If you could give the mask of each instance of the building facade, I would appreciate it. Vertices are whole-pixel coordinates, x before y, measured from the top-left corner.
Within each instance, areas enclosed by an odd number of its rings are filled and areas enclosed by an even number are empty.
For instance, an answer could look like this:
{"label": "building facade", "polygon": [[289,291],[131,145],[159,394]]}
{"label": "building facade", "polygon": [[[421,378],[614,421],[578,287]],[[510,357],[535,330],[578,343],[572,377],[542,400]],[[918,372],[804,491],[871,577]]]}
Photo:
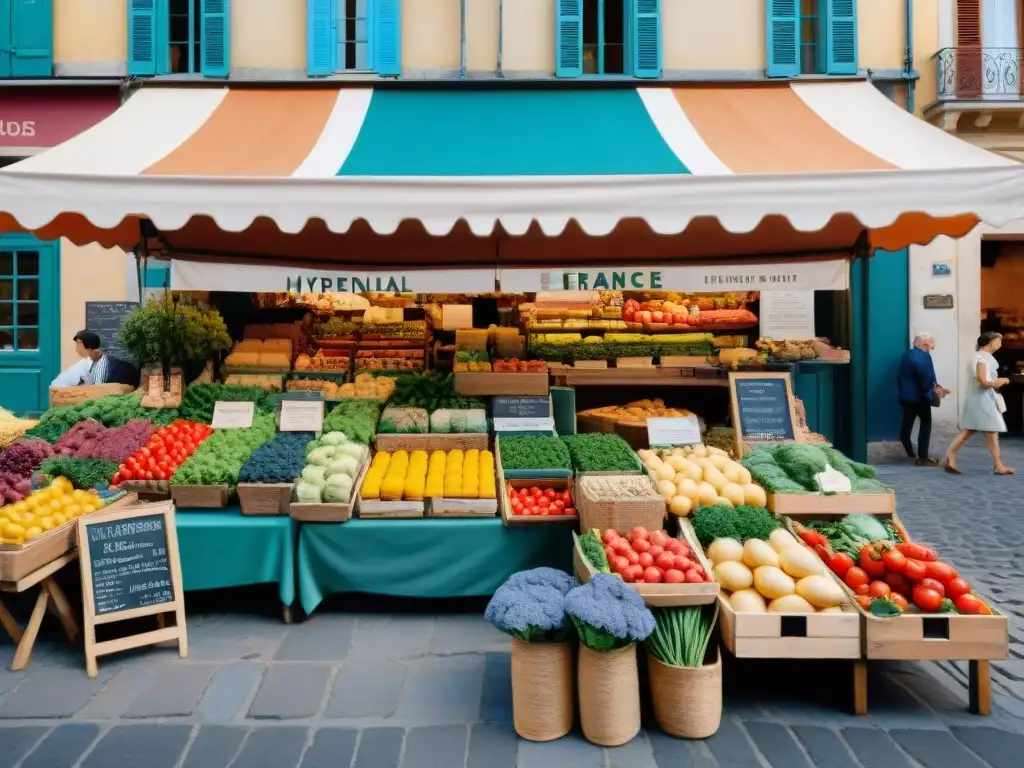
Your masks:
{"label": "building facade", "polygon": [[[693,81],[751,83],[773,80],[866,77],[895,102],[912,112],[936,100],[937,76],[933,61],[939,48],[940,6],[943,0],[612,0],[75,0],[0,0],[0,99],[20,89],[40,90],[58,84],[92,81],[117,84],[126,99],[138,80],[304,83],[312,80],[371,85],[383,81],[470,83],[484,91],[516,81],[563,87]],[[82,325],[83,301],[134,299],[135,272],[125,268],[131,257],[92,246],[77,248],[65,242],[56,245],[62,299],[57,310],[62,367],[74,360],[69,338]],[[905,253],[883,255],[853,285],[872,290],[885,310],[871,316],[879,337],[870,349],[871,380],[889,379],[894,357],[905,345],[907,332],[892,334],[893,320],[907,328],[908,259]],[[881,439],[890,426],[892,411],[869,415],[871,437]]]}

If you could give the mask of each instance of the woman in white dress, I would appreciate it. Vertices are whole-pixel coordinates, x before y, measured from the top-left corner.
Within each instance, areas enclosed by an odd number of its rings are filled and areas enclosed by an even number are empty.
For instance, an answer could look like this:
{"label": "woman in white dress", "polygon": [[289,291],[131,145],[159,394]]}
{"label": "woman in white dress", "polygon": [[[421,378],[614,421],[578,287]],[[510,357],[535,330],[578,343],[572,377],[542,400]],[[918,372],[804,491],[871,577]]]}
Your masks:
{"label": "woman in white dress", "polygon": [[962,474],[956,465],[956,457],[958,452],[974,433],[980,432],[985,434],[988,448],[994,461],[994,473],[1000,475],[1013,474],[1013,470],[1006,467],[1001,461],[998,434],[1007,430],[1003,414],[1006,410],[1004,400],[997,391],[1009,383],[1009,378],[998,378],[998,363],[992,354],[1001,347],[1002,336],[994,332],[985,332],[978,338],[977,351],[972,358],[969,369],[971,378],[965,403],[962,421],[963,430],[951,444],[945,457],[944,470],[951,474]]}

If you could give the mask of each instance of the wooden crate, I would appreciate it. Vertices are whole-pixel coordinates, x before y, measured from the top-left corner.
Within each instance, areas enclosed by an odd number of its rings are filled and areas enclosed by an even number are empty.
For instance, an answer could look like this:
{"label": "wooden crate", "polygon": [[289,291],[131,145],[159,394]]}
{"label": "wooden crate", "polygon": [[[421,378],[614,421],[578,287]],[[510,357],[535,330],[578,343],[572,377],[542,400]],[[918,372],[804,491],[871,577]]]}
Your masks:
{"label": "wooden crate", "polygon": [[579,519],[578,514],[570,515],[544,516],[517,516],[512,514],[511,508],[508,496],[508,485],[515,489],[535,487],[544,489],[551,488],[560,491],[568,490],[573,491],[574,483],[572,477],[562,478],[518,478],[506,480],[499,469],[498,482],[498,504],[503,522],[505,526],[559,523],[568,523],[575,524]]}
{"label": "wooden crate", "polygon": [[458,372],[454,374],[455,380],[455,391],[460,394],[470,396],[486,396],[503,395],[516,396],[548,394],[549,376],[547,372],[532,373],[522,372]]}
{"label": "wooden crate", "polygon": [[346,502],[302,503],[291,500],[288,512],[293,519],[303,522],[326,522],[341,523],[350,520],[355,509],[357,495],[369,466],[368,457],[362,464],[357,473],[353,486],[351,498]]}
{"label": "wooden crate", "polygon": [[136,494],[141,500],[148,501],[157,501],[171,499],[170,484],[166,481],[158,481],[132,480],[130,481],[122,481],[118,487],[130,493]]}
{"label": "wooden crate", "polygon": [[417,450],[424,450],[428,452],[436,450],[442,450],[446,452],[456,449],[467,450],[487,450],[489,446],[489,435],[485,433],[455,433],[451,434],[435,433],[427,434],[377,434],[375,442],[376,451],[394,452],[400,450],[412,451]]}
{"label": "wooden crate", "polygon": [[95,385],[84,385],[65,387],[52,387],[49,391],[49,403],[50,407],[77,405],[93,399],[97,399],[113,395],[129,394],[136,390],[131,386],[123,384],[97,384]]}
{"label": "wooden crate", "polygon": [[504,480],[519,479],[535,480],[540,479],[564,479],[573,477],[572,469],[524,469],[508,470],[502,466],[501,455],[501,436],[496,434],[494,442],[494,454],[497,477],[500,485]]}
{"label": "wooden crate", "polygon": [[798,519],[808,519],[821,518],[826,515],[841,516],[854,513],[889,515],[895,512],[895,493],[890,489],[887,493],[867,494],[833,494],[829,495],[818,493],[796,494],[768,494],[767,509],[777,515]]}
{"label": "wooden crate", "polygon": [[192,508],[225,508],[234,491],[226,483],[216,485],[170,485],[171,496],[177,507],[185,509]]}
{"label": "wooden crate", "polygon": [[289,508],[294,487],[293,483],[241,483],[236,487],[242,514],[255,516],[278,515],[284,515],[289,514]]}
{"label": "wooden crate", "polygon": [[608,368],[608,360],[583,360],[581,361],[575,361],[572,365],[572,367],[580,369],[604,369]]}
{"label": "wooden crate", "polygon": [[357,494],[356,505],[356,511],[360,518],[371,519],[377,518],[388,519],[412,519],[425,517],[425,505],[423,501],[389,501],[363,500]]}
{"label": "wooden crate", "polygon": [[626,368],[653,369],[653,357],[620,357],[615,360],[615,367],[621,369]]}
{"label": "wooden crate", "polygon": [[[694,584],[658,584],[636,583],[630,584],[643,598],[646,605],[656,608],[701,605],[713,603],[719,596],[720,586],[717,582]],[[583,554],[579,536],[573,533],[574,544],[573,557],[574,571],[577,578],[582,584],[588,582],[597,572]],[[680,526],[680,537],[696,552],[700,552],[700,548],[693,536],[692,528]],[[710,574],[711,569],[704,565]]]}
{"label": "wooden crate", "polygon": [[74,549],[76,540],[77,524],[76,520],[69,520],[36,538],[22,545],[0,544],[0,582],[16,582],[66,554]]}
{"label": "wooden crate", "polygon": [[498,512],[497,499],[473,499],[433,497],[429,499],[429,516],[434,517],[465,518],[478,518],[495,517]]}

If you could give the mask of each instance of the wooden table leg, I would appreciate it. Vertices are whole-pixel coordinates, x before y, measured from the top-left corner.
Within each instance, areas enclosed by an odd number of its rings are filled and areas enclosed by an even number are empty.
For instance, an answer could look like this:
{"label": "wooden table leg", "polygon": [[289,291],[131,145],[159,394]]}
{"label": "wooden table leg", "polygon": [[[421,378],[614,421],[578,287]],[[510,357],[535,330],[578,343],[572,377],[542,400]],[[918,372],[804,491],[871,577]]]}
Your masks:
{"label": "wooden table leg", "polygon": [[60,621],[66,635],[70,642],[74,642],[78,636],[79,628],[74,610],[62,589],[52,578],[46,578],[43,583],[52,599],[52,605],[54,612]]}
{"label": "wooden table leg", "polygon": [[27,667],[50,598],[47,586],[44,580],[40,585],[40,593],[23,636],[17,647],[11,667],[11,671],[19,671]]}
{"label": "wooden table leg", "polygon": [[0,624],[11,639],[13,643],[17,644],[21,641],[23,633],[16,621],[5,606],[0,601]]}
{"label": "wooden table leg", "polygon": [[986,660],[971,660],[969,664],[969,700],[970,710],[973,714],[986,715],[991,714],[991,693],[990,662]]}
{"label": "wooden table leg", "polygon": [[292,613],[291,606],[289,605],[282,604],[282,615],[283,621],[286,625],[290,625],[292,622]]}
{"label": "wooden table leg", "polygon": [[867,715],[868,707],[867,688],[868,684],[867,665],[867,660],[863,659],[853,661],[853,713],[856,715]]}

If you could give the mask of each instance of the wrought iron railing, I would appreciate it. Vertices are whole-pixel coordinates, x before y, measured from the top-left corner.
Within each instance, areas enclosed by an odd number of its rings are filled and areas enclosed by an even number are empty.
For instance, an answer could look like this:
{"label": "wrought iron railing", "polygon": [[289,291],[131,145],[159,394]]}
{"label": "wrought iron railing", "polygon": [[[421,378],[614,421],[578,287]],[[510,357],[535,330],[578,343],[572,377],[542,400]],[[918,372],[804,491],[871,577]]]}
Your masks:
{"label": "wrought iron railing", "polygon": [[936,53],[938,99],[943,100],[1000,99],[1020,99],[1022,95],[1020,79],[1024,57],[1024,49],[974,46],[962,46],[942,49]]}

